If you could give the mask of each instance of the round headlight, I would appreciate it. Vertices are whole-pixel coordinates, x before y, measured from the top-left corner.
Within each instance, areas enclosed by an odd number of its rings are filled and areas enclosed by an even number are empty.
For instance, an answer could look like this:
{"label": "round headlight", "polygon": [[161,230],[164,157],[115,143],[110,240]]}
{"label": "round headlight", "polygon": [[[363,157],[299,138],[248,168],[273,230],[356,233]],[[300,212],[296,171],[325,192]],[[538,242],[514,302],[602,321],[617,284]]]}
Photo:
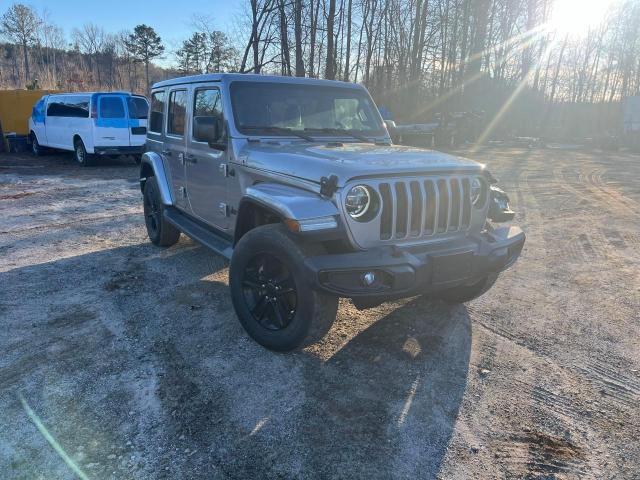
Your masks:
{"label": "round headlight", "polygon": [[352,218],[357,219],[366,215],[370,208],[372,201],[372,197],[367,186],[362,185],[356,185],[346,194],[345,203],[346,211]]}
{"label": "round headlight", "polygon": [[481,200],[483,197],[483,182],[479,177],[475,177],[471,183],[470,195],[472,204],[475,206],[480,206]]}

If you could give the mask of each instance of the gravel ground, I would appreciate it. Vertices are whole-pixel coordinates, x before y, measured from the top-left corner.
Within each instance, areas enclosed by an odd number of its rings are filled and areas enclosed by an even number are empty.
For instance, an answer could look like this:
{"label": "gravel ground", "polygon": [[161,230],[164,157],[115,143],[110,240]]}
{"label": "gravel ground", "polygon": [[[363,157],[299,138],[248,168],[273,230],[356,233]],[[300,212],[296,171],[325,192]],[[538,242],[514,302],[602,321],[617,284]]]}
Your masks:
{"label": "gravel ground", "polygon": [[360,312],[343,300],[335,326],[322,343],[293,354],[273,354],[249,340],[234,316],[227,288],[227,263],[183,236],[178,245],[162,251],[146,241],[136,167],[131,160],[110,161],[93,168],[78,168],[65,153],[34,159],[26,155],[0,155],[0,459],[0,477],[9,479],[344,478],[640,478],[640,181],[640,157],[630,155],[562,150],[489,149],[478,154],[511,194],[519,223],[529,236],[521,260],[483,298],[455,308],[417,298]]}

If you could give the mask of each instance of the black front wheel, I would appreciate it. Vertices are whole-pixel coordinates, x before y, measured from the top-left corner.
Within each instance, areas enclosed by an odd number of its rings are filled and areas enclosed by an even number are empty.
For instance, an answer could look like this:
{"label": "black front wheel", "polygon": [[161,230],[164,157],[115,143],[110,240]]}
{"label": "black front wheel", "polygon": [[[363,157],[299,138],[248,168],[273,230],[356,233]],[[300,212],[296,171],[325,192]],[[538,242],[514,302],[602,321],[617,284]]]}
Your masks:
{"label": "black front wheel", "polygon": [[244,235],[238,243],[231,260],[229,278],[233,304],[241,324],[254,340],[267,348],[278,351],[288,351],[317,341],[329,331],[335,319],[338,302],[337,298],[312,289],[304,270],[304,259],[308,255],[303,246],[292,239],[282,224],[273,224],[258,227]]}

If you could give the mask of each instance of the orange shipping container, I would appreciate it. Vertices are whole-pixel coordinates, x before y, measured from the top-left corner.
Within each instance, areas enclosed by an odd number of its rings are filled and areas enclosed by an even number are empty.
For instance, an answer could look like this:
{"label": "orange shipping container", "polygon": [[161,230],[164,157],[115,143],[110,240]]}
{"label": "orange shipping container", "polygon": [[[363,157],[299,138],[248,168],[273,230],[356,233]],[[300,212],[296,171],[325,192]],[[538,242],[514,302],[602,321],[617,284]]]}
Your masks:
{"label": "orange shipping container", "polygon": [[4,135],[14,132],[19,135],[28,135],[28,121],[35,103],[44,95],[51,93],[55,93],[55,91],[45,90],[0,90],[0,120]]}

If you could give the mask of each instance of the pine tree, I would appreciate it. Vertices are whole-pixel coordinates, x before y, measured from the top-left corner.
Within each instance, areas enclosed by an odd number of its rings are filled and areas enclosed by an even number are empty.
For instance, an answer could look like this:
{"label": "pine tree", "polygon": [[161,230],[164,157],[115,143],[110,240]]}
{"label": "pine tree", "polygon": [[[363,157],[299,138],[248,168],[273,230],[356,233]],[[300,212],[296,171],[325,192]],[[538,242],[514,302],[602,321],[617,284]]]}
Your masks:
{"label": "pine tree", "polygon": [[152,60],[162,55],[165,49],[160,37],[153,28],[144,24],[136,26],[133,33],[129,35],[126,45],[127,49],[135,60],[144,63],[147,89],[148,92],[150,85],[149,80],[149,65]]}

